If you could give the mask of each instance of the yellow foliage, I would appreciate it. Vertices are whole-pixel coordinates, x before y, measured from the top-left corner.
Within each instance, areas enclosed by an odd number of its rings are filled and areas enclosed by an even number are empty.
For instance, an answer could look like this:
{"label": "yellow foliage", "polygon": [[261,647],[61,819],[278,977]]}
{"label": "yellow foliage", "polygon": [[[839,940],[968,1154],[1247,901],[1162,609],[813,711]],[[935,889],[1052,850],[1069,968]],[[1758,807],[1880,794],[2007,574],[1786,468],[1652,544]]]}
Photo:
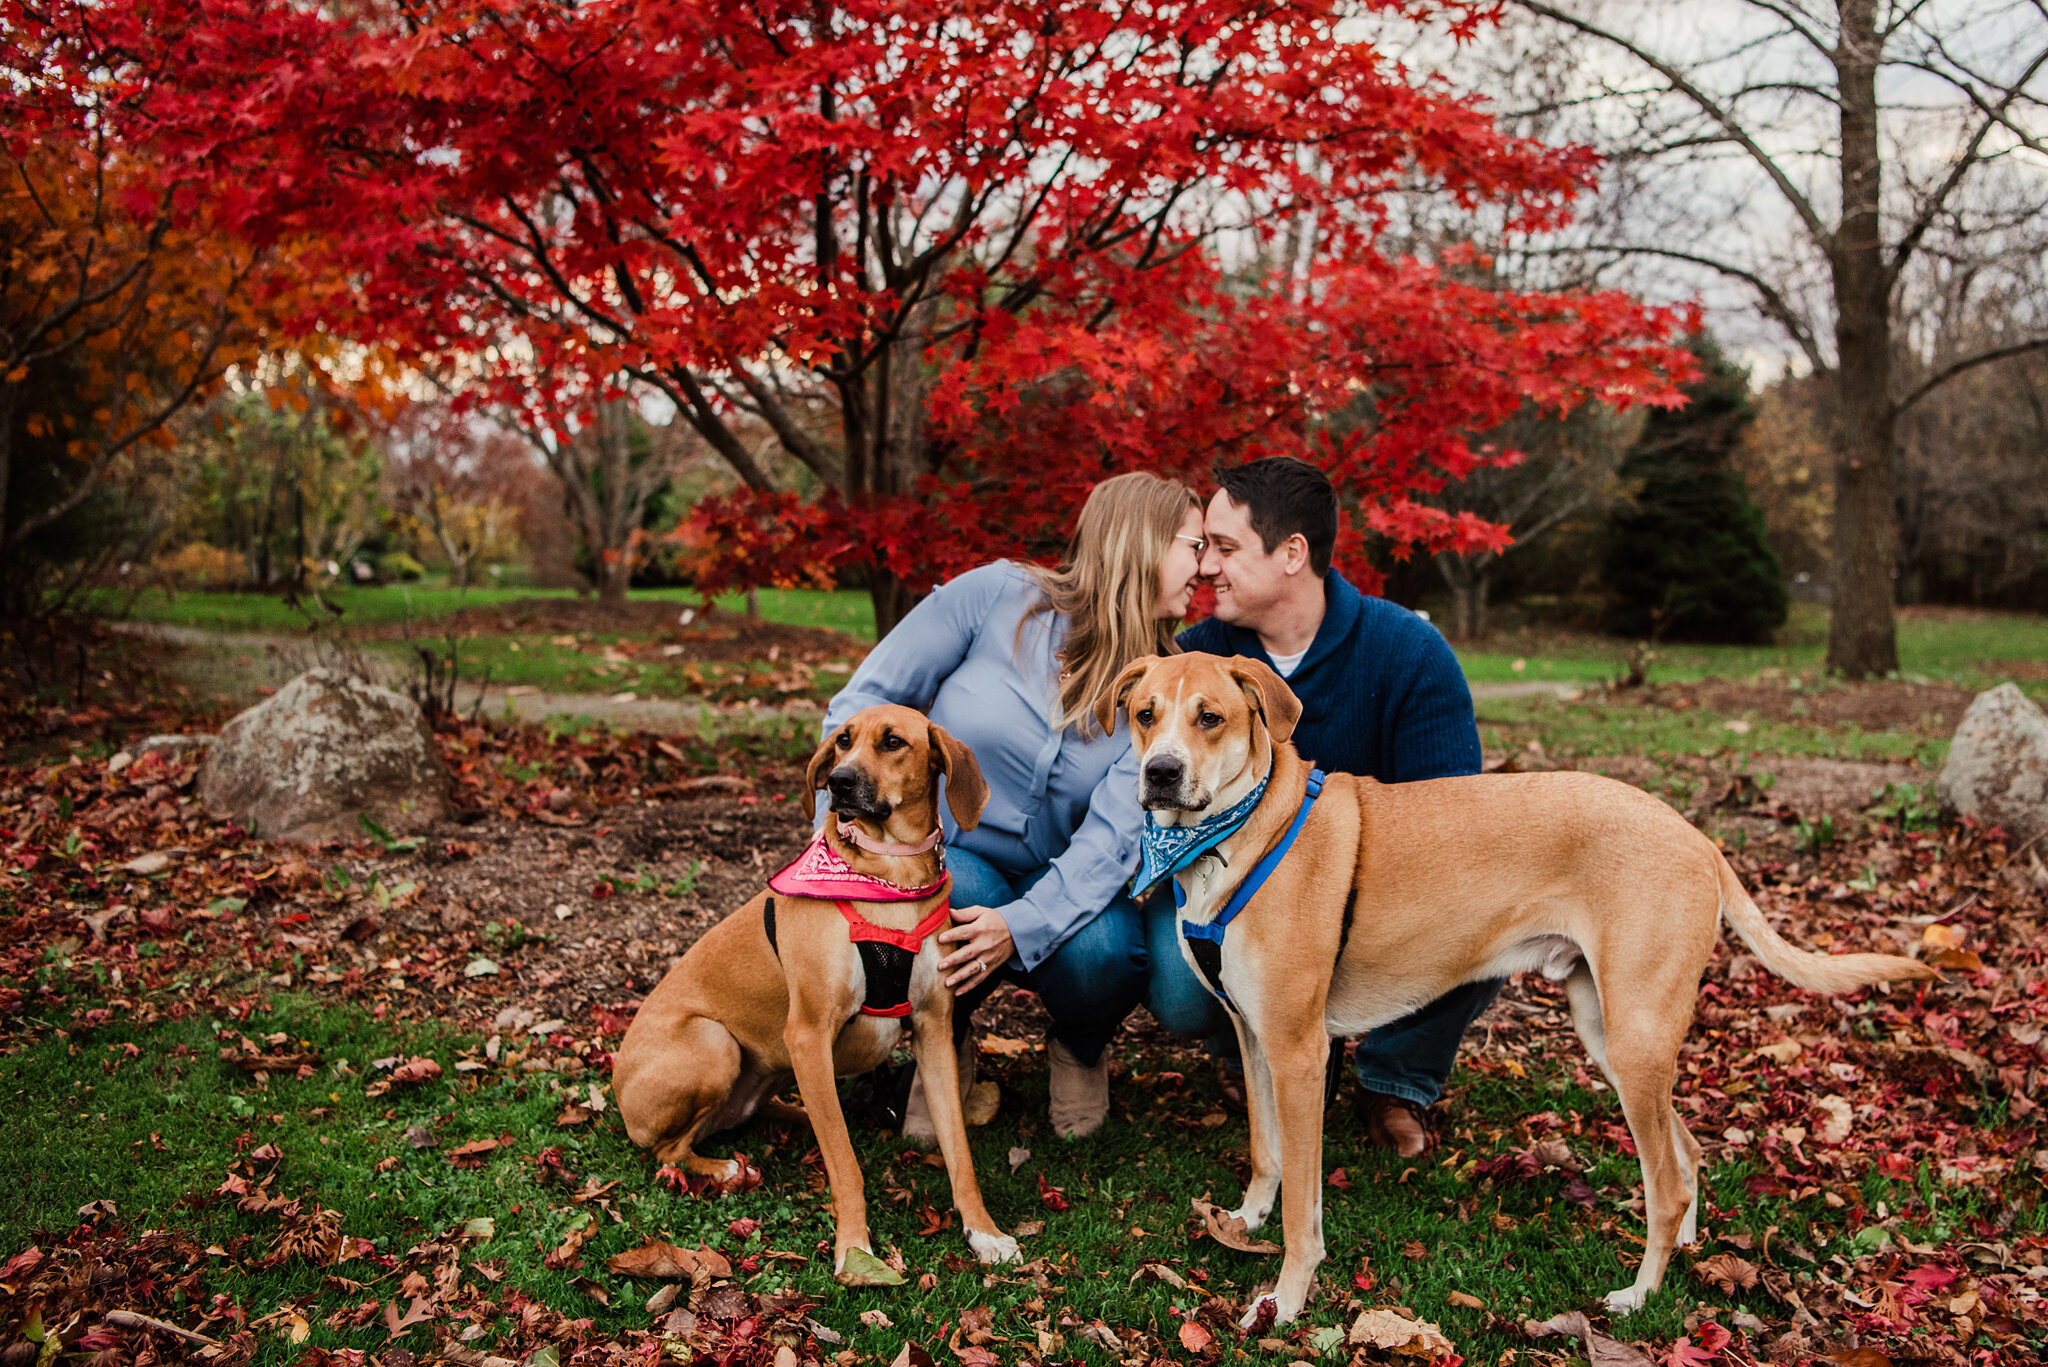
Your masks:
{"label": "yellow foliage", "polygon": [[154,566],[158,573],[179,588],[198,589],[229,587],[245,582],[248,576],[246,559],[237,552],[212,546],[203,542],[194,542],[157,559]]}

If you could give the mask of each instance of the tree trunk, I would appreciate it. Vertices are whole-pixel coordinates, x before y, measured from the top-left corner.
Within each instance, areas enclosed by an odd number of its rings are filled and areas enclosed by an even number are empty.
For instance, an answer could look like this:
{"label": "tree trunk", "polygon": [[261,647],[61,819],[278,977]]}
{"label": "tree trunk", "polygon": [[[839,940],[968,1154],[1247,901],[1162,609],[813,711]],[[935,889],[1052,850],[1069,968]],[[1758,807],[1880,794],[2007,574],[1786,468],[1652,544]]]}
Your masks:
{"label": "tree trunk", "polygon": [[[923,357],[937,313],[937,301],[930,298],[912,307],[884,357],[874,368],[878,402],[872,419],[878,449],[869,471],[877,495],[911,494],[931,467],[927,428],[927,411],[930,374]],[[878,564],[869,580],[878,639],[893,629],[919,600],[897,577]]]}
{"label": "tree trunk", "polygon": [[875,615],[877,640],[884,637],[903,619],[916,604],[919,596],[912,593],[900,579],[877,568],[870,578],[870,596]]}
{"label": "tree trunk", "polygon": [[1446,553],[1435,557],[1437,567],[1452,595],[1452,609],[1449,635],[1460,640],[1473,641],[1482,640],[1487,629],[1487,606],[1493,557],[1489,552],[1480,557]]}
{"label": "tree trunk", "polygon": [[605,552],[601,554],[596,567],[600,605],[608,609],[622,609],[628,601],[628,591],[632,570],[630,558],[622,553]]}
{"label": "tree trunk", "polygon": [[1838,363],[1832,437],[1835,460],[1835,591],[1827,658],[1828,667],[1852,679],[1897,671],[1893,576],[1896,562],[1896,526],[1893,494],[1894,416],[1890,391],[1890,304],[1880,212],[1881,174],[1876,77],[1880,49],[1875,0],[1840,0],[1840,38],[1834,55],[1840,99],[1842,214],[1829,254],[1835,292]]}

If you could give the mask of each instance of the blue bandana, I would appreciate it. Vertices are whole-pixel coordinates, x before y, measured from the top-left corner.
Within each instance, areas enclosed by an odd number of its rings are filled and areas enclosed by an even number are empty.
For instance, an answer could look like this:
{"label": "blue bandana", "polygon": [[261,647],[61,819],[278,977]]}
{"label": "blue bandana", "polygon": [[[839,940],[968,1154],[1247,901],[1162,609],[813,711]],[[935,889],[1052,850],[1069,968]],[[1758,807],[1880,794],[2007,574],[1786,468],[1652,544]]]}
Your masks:
{"label": "blue bandana", "polygon": [[1270,769],[1250,794],[1226,810],[1192,825],[1169,825],[1156,823],[1149,812],[1142,833],[1142,864],[1130,887],[1133,897],[1142,897],[1162,880],[1185,867],[1236,833],[1247,821],[1266,791],[1271,776]]}

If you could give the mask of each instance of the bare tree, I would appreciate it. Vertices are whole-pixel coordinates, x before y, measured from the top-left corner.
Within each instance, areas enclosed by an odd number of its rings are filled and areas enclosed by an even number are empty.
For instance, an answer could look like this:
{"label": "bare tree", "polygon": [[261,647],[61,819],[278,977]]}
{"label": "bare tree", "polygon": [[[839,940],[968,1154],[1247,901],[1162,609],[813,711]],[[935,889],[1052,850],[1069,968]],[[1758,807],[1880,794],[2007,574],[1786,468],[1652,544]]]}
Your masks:
{"label": "bare tree", "polygon": [[1834,608],[1827,663],[1854,678],[1897,668],[1893,581],[1897,559],[1894,463],[1902,419],[1941,386],[1988,363],[2048,347],[2048,308],[2034,296],[2004,342],[1932,365],[1900,367],[1902,302],[1928,252],[1985,263],[1971,287],[1992,294],[2016,236],[2042,233],[2041,214],[2013,216],[2010,194],[1985,191],[2021,182],[2038,206],[2047,180],[2048,0],[1739,0],[1721,7],[1604,6],[1597,0],[1513,0],[1520,9],[1588,41],[1581,96],[1617,167],[1601,228],[1555,250],[1609,262],[1636,260],[1708,273],[1736,286],[1791,342],[1823,386],[1834,469]]}
{"label": "bare tree", "polygon": [[1531,409],[1487,436],[1487,442],[1521,452],[1523,459],[1513,466],[1482,466],[1445,492],[1440,500],[1445,506],[1473,512],[1508,529],[1514,541],[1506,550],[1437,555],[1433,560],[1453,598],[1451,634],[1473,641],[1486,635],[1491,584],[1507,556],[1538,541],[1578,515],[1608,503],[1621,492],[1617,471],[1640,424],[1640,415],[1620,414],[1605,406],[1588,405],[1562,421]]}
{"label": "bare tree", "polygon": [[652,425],[641,416],[630,399],[614,397],[594,404],[588,421],[565,440],[510,418],[521,435],[536,449],[563,489],[566,507],[579,528],[592,561],[591,574],[605,607],[623,606],[634,569],[645,556],[643,522],[650,500],[670,481],[682,444],[692,439],[691,429],[678,422],[664,427]]}
{"label": "bare tree", "polygon": [[444,404],[414,404],[384,426],[385,474],[391,506],[406,517],[422,551],[429,539],[447,561],[452,586],[469,588],[477,560],[506,555],[515,542],[516,511],[491,482],[509,466],[532,460],[525,444],[505,431]]}

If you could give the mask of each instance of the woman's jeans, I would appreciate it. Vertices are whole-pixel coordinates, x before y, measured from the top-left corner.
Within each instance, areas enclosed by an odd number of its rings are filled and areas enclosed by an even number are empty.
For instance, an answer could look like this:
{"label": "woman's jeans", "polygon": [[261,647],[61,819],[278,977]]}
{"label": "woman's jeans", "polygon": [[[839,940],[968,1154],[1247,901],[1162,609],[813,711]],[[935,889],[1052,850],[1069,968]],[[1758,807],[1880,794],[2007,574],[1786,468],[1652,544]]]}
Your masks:
{"label": "woman's jeans", "polygon": [[[1002,979],[1020,983],[1039,995],[1053,1021],[1052,1035],[1085,1066],[1093,1067],[1131,1009],[1144,997],[1148,966],[1140,908],[1128,895],[1120,895],[1035,968],[1021,971],[1002,965],[957,999],[954,1018],[956,1034],[966,1031],[969,1015]],[[949,845],[945,857],[954,881],[950,901],[955,908],[979,906],[1001,909],[1025,894],[1046,873],[1044,869],[1013,879],[977,855]]]}

